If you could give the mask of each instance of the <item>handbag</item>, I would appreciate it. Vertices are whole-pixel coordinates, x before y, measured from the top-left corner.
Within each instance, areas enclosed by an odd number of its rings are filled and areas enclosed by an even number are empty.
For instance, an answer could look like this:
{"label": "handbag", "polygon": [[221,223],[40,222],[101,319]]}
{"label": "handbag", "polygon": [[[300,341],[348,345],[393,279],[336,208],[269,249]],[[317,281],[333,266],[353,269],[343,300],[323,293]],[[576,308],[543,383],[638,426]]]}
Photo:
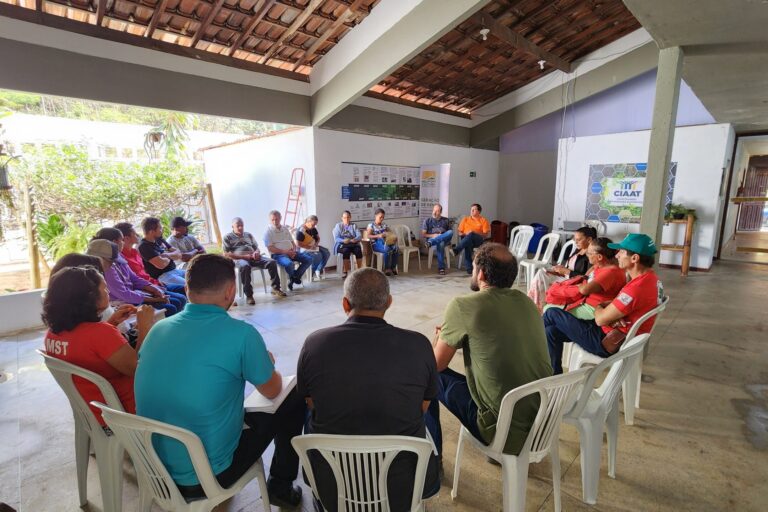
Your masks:
{"label": "handbag", "polygon": [[606,333],[601,342],[604,350],[610,354],[615,354],[619,349],[625,340],[627,334],[624,332],[616,328]]}
{"label": "handbag", "polygon": [[578,286],[585,278],[580,275],[563,281],[554,283],[547,291],[546,296],[546,303],[561,306],[565,306],[566,311],[574,308],[582,304],[586,301],[586,297],[579,293]]}

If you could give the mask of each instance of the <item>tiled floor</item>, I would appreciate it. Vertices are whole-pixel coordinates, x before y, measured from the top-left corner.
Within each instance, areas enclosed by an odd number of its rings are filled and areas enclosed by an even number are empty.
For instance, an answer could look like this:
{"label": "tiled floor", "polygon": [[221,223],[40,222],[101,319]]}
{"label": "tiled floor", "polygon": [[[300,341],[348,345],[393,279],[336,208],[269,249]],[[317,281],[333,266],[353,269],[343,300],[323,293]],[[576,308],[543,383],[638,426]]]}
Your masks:
{"label": "tiled floor", "polygon": [[[686,280],[670,269],[660,272],[672,301],[656,332],[645,364],[641,404],[634,426],[620,426],[616,480],[607,477],[605,451],[601,470],[598,504],[594,508],[581,503],[578,435],[573,427],[563,426],[560,443],[564,511],[764,511],[768,509],[768,320],[768,266],[723,262],[708,273],[692,273]],[[31,332],[0,339],[0,367],[10,378],[0,385],[0,501],[24,512],[77,510],[72,418],[68,402],[33,350],[41,346],[41,332]],[[286,374],[294,373],[297,354],[308,332],[343,321],[340,279],[331,277],[281,300],[257,293],[257,305],[234,308],[233,315],[250,321],[260,330],[277,359],[277,367]],[[455,271],[442,278],[426,271],[392,279],[394,303],[386,318],[391,323],[431,335],[450,297],[468,292],[469,279]],[[457,424],[447,412],[444,419],[446,481],[438,497],[426,503],[429,510],[501,511],[501,471],[470,448],[466,449],[458,499],[450,501],[450,486],[454,465]],[[550,463],[531,465],[528,481],[527,510],[553,510]],[[257,487],[253,482],[243,492],[217,510],[261,510]],[[133,468],[125,461],[124,511],[137,510],[137,490]],[[93,462],[89,469],[88,510],[101,510],[98,476]],[[303,510],[312,510],[310,500],[305,497]]]}

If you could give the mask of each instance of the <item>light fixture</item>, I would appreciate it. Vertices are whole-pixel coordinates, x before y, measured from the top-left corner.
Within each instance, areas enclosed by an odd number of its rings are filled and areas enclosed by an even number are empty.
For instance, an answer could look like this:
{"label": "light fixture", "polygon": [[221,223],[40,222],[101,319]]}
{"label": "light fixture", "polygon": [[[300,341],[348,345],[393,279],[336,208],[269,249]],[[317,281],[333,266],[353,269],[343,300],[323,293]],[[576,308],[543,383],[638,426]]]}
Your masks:
{"label": "light fixture", "polygon": [[487,37],[490,31],[490,29],[486,28],[484,28],[479,31],[483,41],[487,41]]}
{"label": "light fixture", "polygon": [[544,66],[546,62],[545,60],[539,60],[538,63],[540,70],[544,70]]}

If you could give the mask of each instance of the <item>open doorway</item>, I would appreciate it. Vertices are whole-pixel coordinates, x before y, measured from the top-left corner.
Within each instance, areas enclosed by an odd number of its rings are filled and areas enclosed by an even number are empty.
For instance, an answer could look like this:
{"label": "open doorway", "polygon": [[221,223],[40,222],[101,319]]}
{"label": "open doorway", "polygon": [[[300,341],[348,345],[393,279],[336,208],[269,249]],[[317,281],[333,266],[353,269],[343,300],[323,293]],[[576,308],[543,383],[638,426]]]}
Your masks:
{"label": "open doorway", "polygon": [[768,134],[738,137],[735,155],[722,231],[720,258],[724,259],[768,264]]}

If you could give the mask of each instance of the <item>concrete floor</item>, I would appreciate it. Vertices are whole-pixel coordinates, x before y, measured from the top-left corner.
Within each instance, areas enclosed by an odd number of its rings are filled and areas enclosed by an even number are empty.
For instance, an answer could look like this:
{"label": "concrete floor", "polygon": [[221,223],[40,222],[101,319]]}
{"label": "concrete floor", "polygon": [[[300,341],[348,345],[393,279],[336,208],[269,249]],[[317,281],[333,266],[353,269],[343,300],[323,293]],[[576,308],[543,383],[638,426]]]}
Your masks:
{"label": "concrete floor", "polygon": [[[634,426],[620,425],[616,480],[607,477],[604,449],[597,507],[582,504],[578,436],[574,428],[563,425],[560,443],[564,511],[765,511],[768,507],[768,358],[766,302],[768,298],[768,266],[721,262],[708,273],[693,273],[685,280],[674,270],[660,271],[671,302],[656,331],[644,369],[641,405]],[[42,346],[41,331],[0,338],[0,368],[11,377],[0,386],[0,500],[23,512],[78,510],[73,445],[73,422],[68,402],[33,350]],[[296,357],[308,332],[344,321],[340,303],[341,279],[332,277],[278,301],[257,292],[257,305],[234,308],[233,315],[250,321],[260,330],[284,374],[294,374]],[[469,279],[456,270],[441,278],[426,271],[392,279],[393,307],[387,315],[388,322],[431,335],[450,297],[468,292]],[[452,502],[450,498],[458,424],[447,412],[444,416],[446,480],[439,496],[426,503],[429,510],[496,511],[502,507],[501,471],[470,448],[466,449],[458,499]],[[531,467],[528,480],[527,511],[553,510],[550,464],[547,460]],[[217,510],[261,510],[257,487],[252,481],[243,492]],[[137,490],[134,469],[125,461],[124,511],[137,510]],[[88,510],[101,510],[98,476],[92,460],[89,471]],[[303,510],[313,510],[306,487]]]}

